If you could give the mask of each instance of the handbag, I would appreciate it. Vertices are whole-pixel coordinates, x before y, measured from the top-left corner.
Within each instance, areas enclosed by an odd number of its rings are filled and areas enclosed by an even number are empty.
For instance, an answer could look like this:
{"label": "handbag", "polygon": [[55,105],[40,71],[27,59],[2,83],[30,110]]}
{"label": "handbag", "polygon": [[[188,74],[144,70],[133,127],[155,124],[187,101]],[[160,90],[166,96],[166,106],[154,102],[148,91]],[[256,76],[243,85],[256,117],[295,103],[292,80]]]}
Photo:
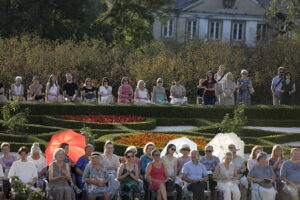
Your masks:
{"label": "handbag", "polygon": [[248,89],[250,90],[249,91],[250,95],[253,95],[255,91],[253,87],[252,87]]}
{"label": "handbag", "polygon": [[166,191],[169,192],[173,192],[175,189],[175,181],[174,181],[170,179],[165,183],[166,187]]}
{"label": "handbag", "polygon": [[272,180],[270,179],[264,179],[263,181],[259,183],[260,186],[266,188],[272,188],[273,187]]}

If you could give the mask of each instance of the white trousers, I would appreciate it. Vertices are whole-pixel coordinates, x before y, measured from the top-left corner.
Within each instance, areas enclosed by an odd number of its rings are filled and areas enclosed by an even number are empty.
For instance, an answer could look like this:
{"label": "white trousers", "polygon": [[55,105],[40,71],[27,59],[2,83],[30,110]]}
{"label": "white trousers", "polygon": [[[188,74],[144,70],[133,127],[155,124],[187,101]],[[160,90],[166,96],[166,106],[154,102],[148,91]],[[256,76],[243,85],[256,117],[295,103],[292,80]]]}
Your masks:
{"label": "white trousers", "polygon": [[273,188],[275,187],[270,188],[266,188],[262,187],[259,185],[255,183],[252,186],[251,190],[252,200],[275,200],[276,195],[277,191]]}
{"label": "white trousers", "polygon": [[241,196],[240,189],[239,191],[238,185],[230,182],[231,183],[224,183],[218,182],[218,186],[217,186],[219,190],[221,190],[223,193],[224,200],[240,200]]}

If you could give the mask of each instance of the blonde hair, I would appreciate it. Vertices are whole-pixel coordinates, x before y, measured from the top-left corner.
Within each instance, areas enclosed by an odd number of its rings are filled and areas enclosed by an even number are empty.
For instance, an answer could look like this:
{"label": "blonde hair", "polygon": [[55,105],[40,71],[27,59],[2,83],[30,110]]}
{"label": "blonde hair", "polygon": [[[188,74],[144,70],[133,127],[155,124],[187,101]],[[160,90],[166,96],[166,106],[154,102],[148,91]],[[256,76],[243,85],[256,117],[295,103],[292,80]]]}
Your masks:
{"label": "blonde hair", "polygon": [[33,145],[31,147],[31,151],[30,152],[32,156],[33,152],[39,152],[41,156],[42,152],[43,151],[41,151],[39,143],[33,143]]}
{"label": "blonde hair", "polygon": [[18,80],[22,81],[22,77],[20,76],[16,76],[15,79],[15,81],[19,81]]}
{"label": "blonde hair", "polygon": [[144,146],[143,151],[143,153],[146,154],[147,152],[148,147],[152,145],[155,149],[155,144],[153,142],[149,142]]}
{"label": "blonde hair", "polygon": [[156,82],[158,83],[160,80],[163,84],[163,79],[162,78],[158,78]]}
{"label": "blonde hair", "polygon": [[113,145],[113,142],[109,140],[105,142],[104,147],[104,154],[108,152],[107,151],[106,149],[108,145]]}
{"label": "blonde hair", "polygon": [[145,87],[146,87],[146,83],[142,80],[139,80],[137,83],[137,88],[139,88],[140,84],[142,84],[143,82],[144,86]]}
{"label": "blonde hair", "polygon": [[125,152],[130,151],[135,151],[137,154],[137,150],[136,146],[131,146],[127,147]]}
{"label": "blonde hair", "polygon": [[56,148],[53,154],[53,159],[55,162],[57,154],[61,152],[63,152],[65,155],[65,150],[61,148],[57,148],[57,150]]}
{"label": "blonde hair", "polygon": [[263,151],[263,147],[261,146],[254,146],[251,151],[250,158],[252,159],[256,159],[257,157],[257,155],[255,155],[256,150],[260,149],[262,153]]}
{"label": "blonde hair", "polygon": [[226,75],[226,81],[230,80],[229,78],[231,75],[232,78],[232,82],[234,78],[232,73],[230,72],[229,71]]}
{"label": "blonde hair", "polygon": [[275,159],[275,151],[278,149],[282,150],[281,151],[281,158],[285,157],[284,156],[283,147],[280,145],[274,145],[272,149],[271,155],[270,159],[273,160],[271,159]]}
{"label": "blonde hair", "polygon": [[224,161],[226,157],[229,156],[233,156],[233,153],[231,151],[227,151],[224,156],[223,159]]}
{"label": "blonde hair", "polygon": [[244,70],[241,70],[241,74],[245,73],[248,74],[248,71],[246,69],[242,69]]}

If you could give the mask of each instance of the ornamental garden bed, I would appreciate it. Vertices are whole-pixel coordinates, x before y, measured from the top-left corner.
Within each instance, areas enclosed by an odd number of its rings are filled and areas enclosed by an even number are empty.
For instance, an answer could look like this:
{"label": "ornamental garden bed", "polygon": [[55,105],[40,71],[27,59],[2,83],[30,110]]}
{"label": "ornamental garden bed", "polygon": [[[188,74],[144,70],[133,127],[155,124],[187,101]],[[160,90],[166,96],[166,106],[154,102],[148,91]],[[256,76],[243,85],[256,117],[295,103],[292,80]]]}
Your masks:
{"label": "ornamental garden bed", "polygon": [[88,122],[107,123],[121,123],[138,122],[142,122],[146,120],[146,118],[145,117],[137,116],[125,115],[121,116],[115,115],[99,115],[95,116],[91,115],[81,115],[73,116],[67,115],[65,116],[57,116],[57,118],[67,120],[71,120],[84,122]]}

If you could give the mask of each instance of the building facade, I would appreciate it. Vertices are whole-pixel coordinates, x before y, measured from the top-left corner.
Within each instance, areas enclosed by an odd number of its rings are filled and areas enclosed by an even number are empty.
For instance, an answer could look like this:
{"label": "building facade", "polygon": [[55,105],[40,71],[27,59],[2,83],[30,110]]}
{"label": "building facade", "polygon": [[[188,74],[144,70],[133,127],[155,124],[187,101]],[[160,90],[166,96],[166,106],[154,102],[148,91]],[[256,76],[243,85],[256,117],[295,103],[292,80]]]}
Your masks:
{"label": "building facade", "polygon": [[249,46],[255,46],[256,41],[264,39],[268,30],[266,22],[265,9],[261,6],[265,4],[260,0],[177,0],[175,8],[166,21],[163,22],[157,19],[155,21],[153,25],[153,35],[156,40],[162,40],[173,41],[179,43],[183,43],[187,40],[200,39],[204,41],[225,41],[233,43],[244,43]]}

